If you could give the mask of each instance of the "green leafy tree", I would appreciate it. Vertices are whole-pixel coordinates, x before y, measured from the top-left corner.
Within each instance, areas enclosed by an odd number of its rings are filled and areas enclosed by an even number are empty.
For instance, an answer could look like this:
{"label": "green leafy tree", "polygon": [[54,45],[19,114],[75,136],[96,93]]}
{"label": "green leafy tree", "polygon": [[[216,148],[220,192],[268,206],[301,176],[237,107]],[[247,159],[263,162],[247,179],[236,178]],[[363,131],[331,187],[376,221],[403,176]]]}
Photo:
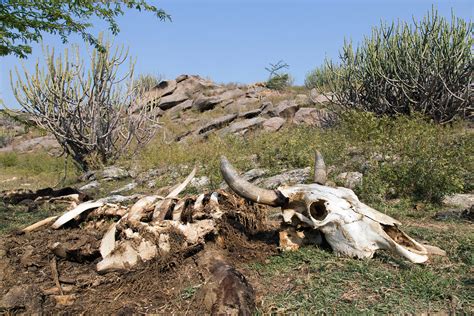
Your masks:
{"label": "green leafy tree", "polygon": [[97,38],[88,31],[93,25],[89,22],[91,17],[97,17],[107,22],[111,31],[115,36],[120,30],[114,18],[124,14],[124,9],[135,9],[139,11],[147,11],[152,13],[161,20],[169,20],[170,16],[160,9],[144,0],[120,0],[114,1],[98,0],[0,0],[0,56],[13,55],[24,58],[33,51],[29,43],[41,41],[42,33],[58,34],[63,42],[67,42],[67,37],[72,33],[79,33],[83,39],[101,50],[104,50]]}

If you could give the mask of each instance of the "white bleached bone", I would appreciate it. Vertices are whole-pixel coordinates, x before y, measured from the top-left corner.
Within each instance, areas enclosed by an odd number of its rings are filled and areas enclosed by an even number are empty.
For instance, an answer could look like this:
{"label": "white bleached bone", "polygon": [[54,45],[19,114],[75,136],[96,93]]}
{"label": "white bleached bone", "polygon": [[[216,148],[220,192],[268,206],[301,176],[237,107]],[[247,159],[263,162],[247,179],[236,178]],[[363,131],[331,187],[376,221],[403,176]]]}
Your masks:
{"label": "white bleached bone", "polygon": [[52,216],[37,222],[21,230],[24,232],[30,232],[48,224],[52,222],[58,218],[58,216]]}
{"label": "white bleached bone", "polygon": [[79,215],[88,210],[94,209],[102,206],[104,203],[100,201],[89,201],[79,204],[78,206],[59,217],[52,226],[52,228],[57,229],[59,228]]}

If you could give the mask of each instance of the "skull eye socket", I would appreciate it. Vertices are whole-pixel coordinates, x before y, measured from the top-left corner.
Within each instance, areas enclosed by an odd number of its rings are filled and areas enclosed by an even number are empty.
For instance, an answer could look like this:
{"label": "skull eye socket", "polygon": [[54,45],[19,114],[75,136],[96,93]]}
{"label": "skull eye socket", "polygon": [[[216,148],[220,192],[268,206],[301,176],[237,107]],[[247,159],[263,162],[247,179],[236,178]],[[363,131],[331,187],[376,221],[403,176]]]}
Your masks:
{"label": "skull eye socket", "polygon": [[320,221],[325,219],[328,214],[325,204],[325,200],[318,200],[316,201],[311,203],[309,207],[309,211],[311,216],[315,219]]}

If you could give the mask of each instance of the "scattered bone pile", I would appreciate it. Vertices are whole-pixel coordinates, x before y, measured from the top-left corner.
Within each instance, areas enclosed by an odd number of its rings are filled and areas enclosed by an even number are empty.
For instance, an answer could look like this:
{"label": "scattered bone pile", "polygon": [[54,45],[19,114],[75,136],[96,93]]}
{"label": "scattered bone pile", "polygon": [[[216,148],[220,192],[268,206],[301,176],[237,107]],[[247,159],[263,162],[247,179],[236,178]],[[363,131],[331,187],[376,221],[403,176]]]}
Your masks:
{"label": "scattered bone pile", "polygon": [[[38,192],[3,193],[3,200],[15,201],[28,199],[36,201],[67,201],[73,208],[58,217],[49,217],[22,230],[27,233],[47,227],[56,230],[66,230],[70,227],[80,227],[86,231],[103,234],[99,244],[57,242],[49,246],[55,258],[51,262],[52,272],[56,270],[56,257],[73,262],[96,262],[95,271],[102,273],[127,271],[141,263],[179,252],[187,258],[201,251],[208,240],[212,240],[215,244],[223,243],[220,233],[229,217],[236,218],[243,233],[260,230],[264,219],[259,204],[282,208],[282,218],[279,235],[280,250],[296,250],[303,244],[320,244],[324,238],[337,255],[361,258],[371,258],[377,250],[388,250],[415,263],[427,262],[430,255],[445,255],[444,251],[436,247],[423,244],[415,240],[400,230],[398,221],[360,202],[352,190],[346,188],[326,186],[326,171],[322,156],[316,151],[314,183],[280,187],[275,190],[262,189],[250,183],[240,176],[225,157],[221,157],[221,172],[232,193],[220,190],[182,198],[177,198],[197,173],[195,168],[185,180],[165,196],[153,195],[140,197],[129,207],[121,205],[116,196],[88,201],[86,196],[68,189],[60,192],[49,189]],[[252,311],[254,307],[253,290],[243,275],[230,265],[219,254],[211,255],[207,254],[202,261],[212,279],[208,283],[210,292],[203,297],[210,297],[209,308],[218,313]],[[58,290],[63,291],[57,275],[53,273]],[[60,294],[57,299],[68,301],[73,298]],[[215,295],[226,292],[224,296]]]}

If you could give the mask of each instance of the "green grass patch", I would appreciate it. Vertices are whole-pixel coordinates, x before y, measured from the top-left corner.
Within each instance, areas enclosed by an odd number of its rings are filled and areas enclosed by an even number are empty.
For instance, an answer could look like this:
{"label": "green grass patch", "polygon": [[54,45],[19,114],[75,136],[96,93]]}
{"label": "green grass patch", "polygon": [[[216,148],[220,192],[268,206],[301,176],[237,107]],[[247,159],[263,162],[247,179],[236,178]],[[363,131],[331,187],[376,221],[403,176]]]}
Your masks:
{"label": "green grass patch", "polygon": [[325,129],[293,126],[274,133],[257,132],[244,138],[235,136],[220,137],[212,136],[205,142],[196,142],[167,144],[158,139],[147,147],[133,163],[145,168],[184,165],[200,165],[199,175],[206,175],[210,177],[212,186],[217,187],[222,180],[219,171],[219,155],[226,155],[239,170],[244,171],[257,167],[268,168],[272,175],[288,169],[301,168],[313,165],[314,150],[319,149],[324,154],[327,165],[332,166],[331,178],[344,171],[361,171],[364,175],[363,185],[355,190],[363,200],[372,203],[383,202],[388,197],[392,198],[399,197],[438,203],[443,196],[456,192],[468,191],[472,189],[474,140],[461,123],[444,126],[432,123],[419,116],[410,117],[402,116],[394,118],[386,117],[377,117],[370,113],[347,112],[342,115],[340,123],[335,128]]}
{"label": "green grass patch", "polygon": [[331,251],[315,247],[304,247],[296,252],[286,252],[270,258],[266,264],[251,264],[248,268],[257,272],[262,282],[261,287],[270,289],[260,303],[259,309],[262,314],[273,313],[296,313],[311,314],[316,313],[347,314],[362,313],[417,314],[429,312],[462,313],[472,312],[473,304],[472,285],[473,279],[469,276],[472,269],[473,235],[468,224],[462,224],[453,229],[446,227],[440,229],[426,228],[411,228],[406,230],[411,234],[418,232],[420,236],[415,236],[442,247],[448,251],[448,257],[434,257],[425,265],[412,264],[387,252],[380,252],[372,259],[361,260],[335,257]]}

